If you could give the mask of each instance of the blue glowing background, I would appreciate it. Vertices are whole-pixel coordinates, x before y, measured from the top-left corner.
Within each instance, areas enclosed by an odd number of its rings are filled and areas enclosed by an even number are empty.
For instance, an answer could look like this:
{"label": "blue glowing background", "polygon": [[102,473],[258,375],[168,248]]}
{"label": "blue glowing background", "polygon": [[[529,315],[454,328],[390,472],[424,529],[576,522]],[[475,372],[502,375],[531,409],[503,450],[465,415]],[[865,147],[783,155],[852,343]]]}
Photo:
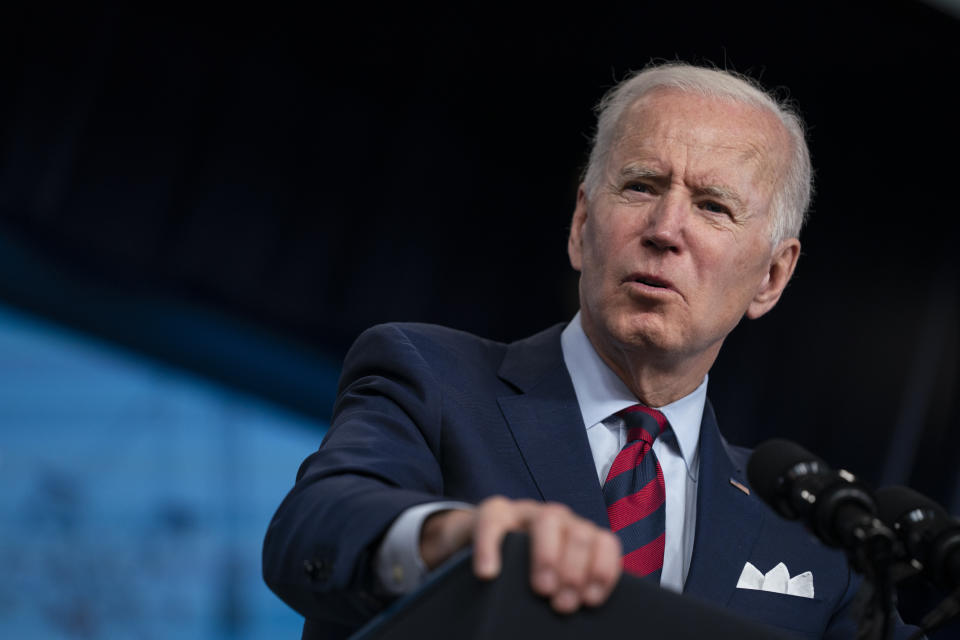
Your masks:
{"label": "blue glowing background", "polygon": [[181,371],[174,370],[45,322],[0,307],[0,627],[7,638],[243,638],[298,637],[302,619],[268,591],[260,575],[260,545],[271,515],[293,482],[298,463],[318,444],[326,427]]}

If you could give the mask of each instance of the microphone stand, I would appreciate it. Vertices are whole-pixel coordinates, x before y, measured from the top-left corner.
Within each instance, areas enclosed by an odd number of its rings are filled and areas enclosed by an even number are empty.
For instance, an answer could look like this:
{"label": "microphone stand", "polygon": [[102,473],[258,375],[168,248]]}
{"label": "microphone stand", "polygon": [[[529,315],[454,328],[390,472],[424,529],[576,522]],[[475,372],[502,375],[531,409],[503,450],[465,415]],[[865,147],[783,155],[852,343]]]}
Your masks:
{"label": "microphone stand", "polygon": [[897,596],[896,585],[902,580],[918,573],[920,569],[912,563],[896,559],[904,557],[900,543],[878,519],[874,518],[860,526],[855,527],[851,533],[858,543],[847,546],[851,565],[864,576],[864,582],[858,594],[855,609],[859,619],[857,640],[889,640],[892,636],[897,608]]}
{"label": "microphone stand", "polygon": [[948,621],[960,614],[960,588],[957,588],[953,593],[948,596],[936,607],[925,616],[921,622],[921,629],[910,638],[910,640],[916,640],[923,637],[924,633],[929,633],[938,629]]}

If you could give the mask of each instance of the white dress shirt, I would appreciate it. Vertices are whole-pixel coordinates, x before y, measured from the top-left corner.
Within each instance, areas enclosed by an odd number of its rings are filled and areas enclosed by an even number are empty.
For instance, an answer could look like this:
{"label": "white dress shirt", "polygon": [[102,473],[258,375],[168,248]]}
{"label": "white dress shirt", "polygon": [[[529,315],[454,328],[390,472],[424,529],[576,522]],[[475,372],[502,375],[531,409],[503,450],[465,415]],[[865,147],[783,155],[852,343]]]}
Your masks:
{"label": "white dress shirt", "polygon": [[[666,416],[671,428],[655,440],[653,448],[663,472],[666,497],[664,562],[660,585],[681,593],[688,572],[695,534],[697,482],[699,467],[699,430],[706,399],[707,377],[691,394],[658,409]],[[561,343],[564,360],[571,377],[597,470],[598,481],[602,484],[616,456],[626,443],[626,432],[621,419],[613,415],[625,408],[638,403],[637,398],[617,375],[604,363],[583,331],[579,312],[561,334]]]}
{"label": "white dress shirt", "polygon": [[[664,563],[660,585],[681,593],[689,567],[695,534],[699,430],[706,398],[707,377],[691,394],[659,409],[670,423],[670,429],[654,442],[653,449],[663,470],[666,494]],[[626,442],[626,434],[621,420],[612,414],[639,402],[626,386],[601,359],[583,331],[579,311],[562,333],[561,344],[565,364],[570,374],[601,485],[614,459]],[[414,506],[401,513],[388,530],[373,562],[381,585],[388,594],[399,595],[410,592],[424,580],[427,571],[419,553],[420,530],[425,519],[437,511],[454,508],[473,508],[469,503],[443,501]]]}

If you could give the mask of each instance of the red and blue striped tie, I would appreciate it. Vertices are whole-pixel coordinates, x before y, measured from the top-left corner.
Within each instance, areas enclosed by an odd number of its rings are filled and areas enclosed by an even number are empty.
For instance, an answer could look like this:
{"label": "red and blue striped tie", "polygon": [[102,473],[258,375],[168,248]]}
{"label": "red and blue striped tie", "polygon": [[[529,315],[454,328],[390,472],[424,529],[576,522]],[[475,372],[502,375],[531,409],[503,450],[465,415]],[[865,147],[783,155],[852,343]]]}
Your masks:
{"label": "red and blue striped tie", "polygon": [[635,575],[647,577],[659,583],[663,562],[665,535],[665,491],[663,474],[652,448],[654,440],[669,427],[664,415],[658,411],[642,405],[634,405],[617,413],[623,420],[627,430],[627,443],[614,460],[603,487],[611,529],[619,536],[623,549],[623,565],[625,570]]}

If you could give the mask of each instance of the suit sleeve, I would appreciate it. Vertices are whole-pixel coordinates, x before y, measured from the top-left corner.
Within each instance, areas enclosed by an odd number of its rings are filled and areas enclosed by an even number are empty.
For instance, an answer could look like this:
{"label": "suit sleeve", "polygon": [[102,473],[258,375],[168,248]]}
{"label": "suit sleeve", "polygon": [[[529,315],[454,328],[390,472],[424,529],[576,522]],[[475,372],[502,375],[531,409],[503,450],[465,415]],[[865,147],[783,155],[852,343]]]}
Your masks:
{"label": "suit sleeve", "polygon": [[349,628],[358,626],[386,604],[384,595],[376,592],[371,562],[378,543],[394,518],[411,506],[443,498],[443,481],[437,456],[443,412],[443,391],[422,351],[399,326],[382,324],[362,334],[346,356],[331,426],[319,450],[306,459],[299,470],[295,484],[278,509],[268,529],[263,548],[263,578],[279,597],[309,620],[323,620]]}

